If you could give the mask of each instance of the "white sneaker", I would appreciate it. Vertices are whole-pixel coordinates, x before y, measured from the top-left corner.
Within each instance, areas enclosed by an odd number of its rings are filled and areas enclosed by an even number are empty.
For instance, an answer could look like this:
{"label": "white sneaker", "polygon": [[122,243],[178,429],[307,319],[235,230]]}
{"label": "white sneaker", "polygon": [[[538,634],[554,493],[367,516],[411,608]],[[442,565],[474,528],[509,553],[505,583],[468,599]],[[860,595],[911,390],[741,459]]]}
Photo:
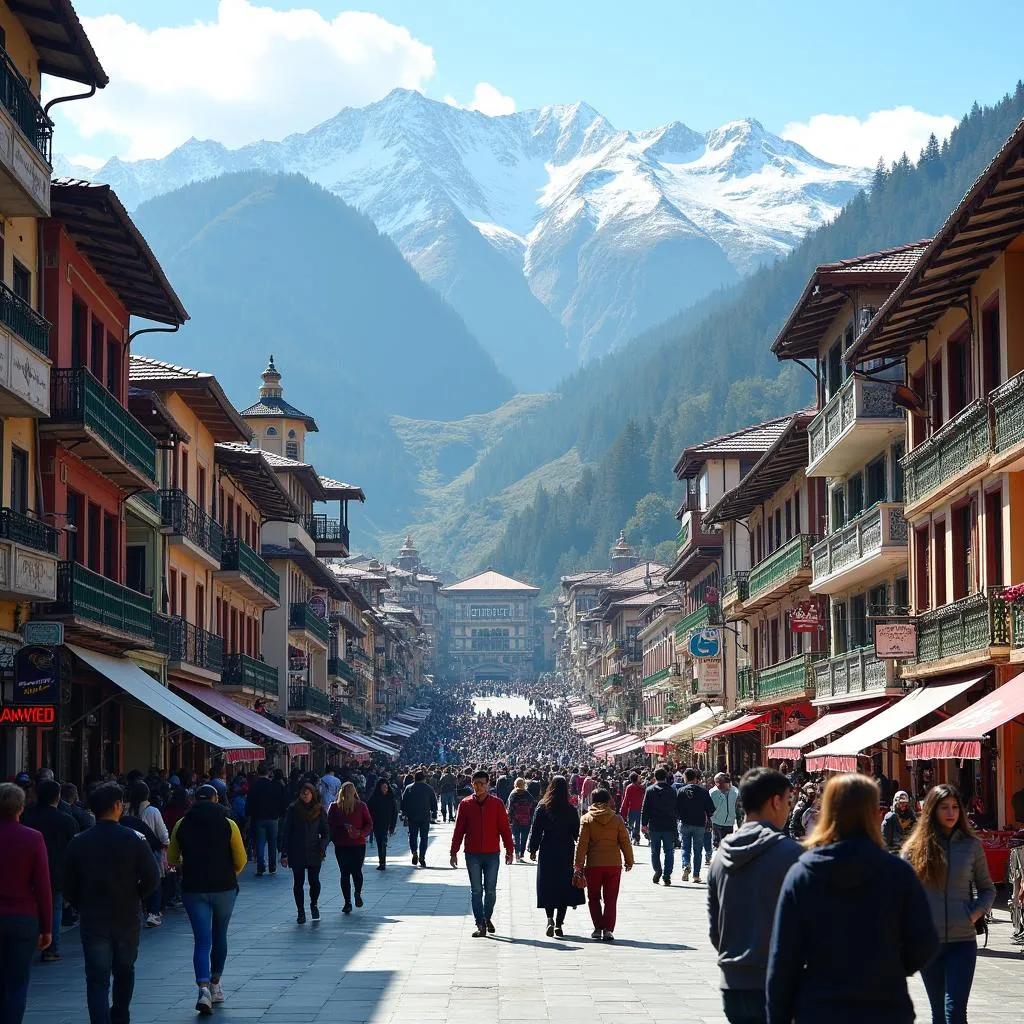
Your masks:
{"label": "white sneaker", "polygon": [[197,1011],[200,1015],[211,1015],[213,1011],[211,990],[209,986],[201,986],[199,989],[199,995],[195,1007]]}
{"label": "white sneaker", "polygon": [[224,1003],[224,995],[221,983],[219,982],[212,982],[210,986],[211,998],[213,1004]]}
{"label": "white sneaker", "polygon": [[160,914],[148,913],[146,918],[145,925],[147,928],[158,927],[162,925],[162,918]]}

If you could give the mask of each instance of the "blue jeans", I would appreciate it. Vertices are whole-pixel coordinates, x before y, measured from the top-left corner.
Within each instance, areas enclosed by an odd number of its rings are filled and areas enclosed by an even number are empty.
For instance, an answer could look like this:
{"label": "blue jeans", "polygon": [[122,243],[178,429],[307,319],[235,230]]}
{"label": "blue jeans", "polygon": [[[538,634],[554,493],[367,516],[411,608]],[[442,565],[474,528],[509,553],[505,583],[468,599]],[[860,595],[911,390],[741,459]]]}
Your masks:
{"label": "blue jeans", "polygon": [[704,826],[689,825],[680,823],[679,828],[679,833],[681,844],[681,857],[684,870],[689,870],[692,862],[694,879],[699,878],[701,870],[704,838],[705,834]]}
{"label": "blue jeans", "polygon": [[465,859],[471,887],[471,901],[474,918],[479,926],[491,918],[496,902],[496,886],[499,868],[500,853],[480,854],[465,853]]}
{"label": "blue jeans", "polygon": [[[674,847],[676,836],[675,831],[658,831],[651,829],[649,833],[652,866],[655,872],[661,874],[666,878],[670,877],[674,866]],[[660,852],[662,845],[664,849],[664,868]]]}
{"label": "blue jeans", "polygon": [[227,958],[227,930],[237,895],[237,889],[220,892],[205,893],[183,892],[183,901],[194,935],[194,955],[193,960],[196,982],[200,984],[209,984],[214,980],[220,980]]}
{"label": "blue jeans", "polygon": [[450,818],[454,819],[457,810],[458,798],[454,792],[446,792],[440,794],[440,800],[442,816],[446,820]]}
{"label": "blue jeans", "polygon": [[940,944],[938,955],[920,972],[927,992],[932,1013],[932,1024],[967,1024],[967,1005],[975,971],[977,955],[977,944],[974,939]]}
{"label": "blue jeans", "polygon": [[639,846],[641,825],[641,810],[628,811],[627,827],[634,843]]}
{"label": "blue jeans", "polygon": [[0,1019],[6,1024],[21,1024],[25,1010],[32,958],[37,948],[39,929],[36,917],[29,915],[2,915],[0,919]]}
{"label": "blue jeans", "polygon": [[[92,922],[83,919],[80,925],[81,940],[84,954],[88,1012],[91,1024],[128,1024],[135,977],[135,963],[138,955],[139,929],[100,922]],[[113,980],[112,1004],[110,998],[111,976]]]}
{"label": "blue jeans", "polygon": [[266,864],[264,846],[269,848],[269,866],[271,873],[277,870],[278,819],[260,819],[253,822],[253,839],[256,851],[257,865],[257,871],[263,874]]}
{"label": "blue jeans", "polygon": [[703,845],[705,860],[709,864],[711,859],[713,850],[712,841],[712,832],[708,829],[706,829],[704,834]]}
{"label": "blue jeans", "polygon": [[59,955],[60,951],[60,937],[62,924],[63,910],[63,900],[61,892],[54,890],[52,893],[52,902],[51,943],[45,952],[47,952]]}
{"label": "blue jeans", "polygon": [[526,846],[530,831],[530,825],[519,825],[513,824],[511,828],[513,836],[515,854],[520,857],[524,856]]}
{"label": "blue jeans", "polygon": [[409,820],[408,824],[410,848],[412,855],[417,855],[422,860],[425,856],[427,849],[430,822],[428,820],[418,821]]}
{"label": "blue jeans", "polygon": [[764,990],[726,989],[722,991],[724,1013],[730,1024],[763,1024],[767,1021],[766,998]]}

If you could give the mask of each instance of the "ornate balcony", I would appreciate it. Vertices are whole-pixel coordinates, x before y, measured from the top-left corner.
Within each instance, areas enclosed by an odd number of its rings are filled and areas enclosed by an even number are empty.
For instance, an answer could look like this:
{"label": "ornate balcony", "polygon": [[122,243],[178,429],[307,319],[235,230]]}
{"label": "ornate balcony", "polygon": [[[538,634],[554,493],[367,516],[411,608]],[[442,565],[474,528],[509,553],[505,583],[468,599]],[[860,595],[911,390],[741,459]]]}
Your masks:
{"label": "ornate balcony", "polygon": [[798,655],[778,664],[762,668],[756,673],[756,702],[767,703],[788,699],[812,699],[815,694],[815,664],[827,656],[822,652],[809,652]]}
{"label": "ornate balcony", "polygon": [[993,450],[993,439],[989,403],[980,399],[971,403],[903,457],[901,463],[904,469],[906,502],[907,506],[918,506],[923,509],[932,499],[945,497],[949,492],[949,484],[956,479],[966,480],[973,473],[985,467]]}
{"label": "ornate balcony", "polygon": [[223,547],[223,529],[195,502],[181,489],[166,489],[161,491],[161,513],[163,525],[167,530],[170,543],[182,544],[216,568],[220,569]]}
{"label": "ornate balcony", "polygon": [[314,613],[306,603],[302,602],[290,604],[289,613],[289,631],[302,633],[316,642],[326,650],[329,644],[330,628],[327,621]]}
{"label": "ornate balcony", "polygon": [[883,693],[896,686],[893,661],[877,659],[872,652],[874,648],[863,648],[818,661],[815,665],[815,697],[818,702],[823,702],[830,698],[842,698]]}
{"label": "ornate balcony", "polygon": [[265,607],[273,607],[279,603],[279,580],[277,572],[251,547],[237,537],[228,537],[224,540],[219,572],[215,576],[244,594],[251,600]]}
{"label": "ornate balcony", "polygon": [[0,125],[5,141],[0,150],[0,204],[8,216],[49,217],[50,211],[51,149],[53,124],[6,51],[0,47]]}
{"label": "ornate balcony", "polygon": [[866,459],[885,446],[888,440],[898,438],[905,430],[904,412],[893,401],[893,385],[886,381],[870,380],[855,375],[846,381],[808,426],[809,460],[806,476],[842,476],[863,464]]}
{"label": "ornate balcony", "polygon": [[757,674],[756,670],[748,666],[738,669],[737,675],[737,700],[740,702],[752,702],[756,696],[756,680]]}
{"label": "ornate balcony", "polygon": [[754,611],[808,584],[811,578],[811,560],[810,553],[814,538],[806,534],[801,534],[794,537],[759,562],[750,570],[747,582],[747,595],[744,601],[744,612]]}
{"label": "ornate balcony", "polygon": [[918,653],[916,664],[906,670],[908,675],[921,676],[943,671],[951,665],[964,667],[993,660],[1007,660],[1010,644],[1010,619],[1008,603],[1002,596],[1002,588],[992,588],[988,593],[980,592],[930,611],[917,615]]}
{"label": "ornate balcony", "polygon": [[724,618],[731,621],[743,617],[744,611],[743,605],[748,595],[749,571],[740,571],[731,574],[724,579],[722,594],[722,609]]}
{"label": "ornate balcony", "polygon": [[676,650],[680,650],[680,644],[684,644],[693,631],[711,624],[712,615],[711,614],[712,608],[711,604],[703,604],[699,608],[682,618],[675,626]]}
{"label": "ornate balcony", "polygon": [[304,517],[302,525],[314,542],[316,556],[321,557],[348,557],[350,535],[348,526],[339,519],[329,518],[323,514],[312,514]]}
{"label": "ornate balcony", "polygon": [[327,674],[329,676],[341,679],[350,684],[354,684],[359,681],[359,677],[355,671],[344,659],[337,657],[329,657],[327,663]]}
{"label": "ornate balcony", "polygon": [[0,281],[0,414],[7,416],[27,416],[37,418],[49,415],[51,402],[51,367],[48,359],[50,324],[25,301]]}
{"label": "ornate balcony", "polygon": [[214,675],[220,677],[223,670],[223,639],[189,622],[179,616],[171,616],[168,620],[168,629],[167,652],[169,668],[197,672],[201,675]]}
{"label": "ornate balcony", "polygon": [[5,507],[0,510],[0,597],[11,600],[53,601],[57,595],[57,561],[58,531],[43,522]]}
{"label": "ornate balcony", "polygon": [[221,676],[221,688],[228,691],[238,691],[257,694],[276,699],[279,695],[278,671],[275,667],[244,654],[235,653],[226,657]]}
{"label": "ornate balcony", "polygon": [[1020,372],[989,394],[989,402],[993,412],[994,428],[994,447],[996,454],[993,467],[1015,471],[1024,468],[1024,372]]}
{"label": "ornate balcony", "polygon": [[152,435],[132,416],[87,368],[57,369],[52,371],[50,419],[39,422],[39,435],[72,444],[75,455],[124,490],[154,490],[156,485],[156,443]]}
{"label": "ornate balcony", "polygon": [[[666,578],[672,581],[690,580],[709,565],[720,557],[722,549],[722,534],[720,528],[705,529],[703,523],[704,512],[694,507],[686,507],[682,514],[680,530],[677,536],[677,558]],[[684,504],[691,506],[696,503],[692,499]]]}
{"label": "ornate balcony", "polygon": [[288,713],[310,713],[330,718],[332,714],[331,700],[328,694],[310,685],[298,684],[290,684],[288,694]]}
{"label": "ornate balcony", "polygon": [[907,555],[908,529],[901,503],[878,503],[858,516],[845,526],[830,534],[812,548],[812,571],[811,590],[817,593],[833,594],[900,565],[906,565]]}

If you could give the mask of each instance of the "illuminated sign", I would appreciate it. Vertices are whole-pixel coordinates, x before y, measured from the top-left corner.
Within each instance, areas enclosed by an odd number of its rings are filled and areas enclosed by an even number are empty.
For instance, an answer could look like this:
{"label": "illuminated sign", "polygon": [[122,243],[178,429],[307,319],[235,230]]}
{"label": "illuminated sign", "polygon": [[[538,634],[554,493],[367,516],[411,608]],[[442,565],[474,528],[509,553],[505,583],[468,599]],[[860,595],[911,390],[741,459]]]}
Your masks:
{"label": "illuminated sign", "polygon": [[33,705],[35,706],[5,706],[0,709],[0,725],[33,726],[55,725],[57,708],[53,706]]}

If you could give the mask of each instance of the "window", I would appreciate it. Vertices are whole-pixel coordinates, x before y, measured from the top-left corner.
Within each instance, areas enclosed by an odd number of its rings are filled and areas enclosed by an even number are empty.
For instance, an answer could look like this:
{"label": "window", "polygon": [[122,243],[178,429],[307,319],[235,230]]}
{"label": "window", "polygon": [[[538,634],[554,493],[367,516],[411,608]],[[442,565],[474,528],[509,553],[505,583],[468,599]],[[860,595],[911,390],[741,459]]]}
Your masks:
{"label": "window", "polygon": [[148,593],[147,580],[147,549],[145,545],[128,545],[126,549],[126,585],[131,589],[141,593]]}
{"label": "window", "polygon": [[116,341],[108,341],[106,357],[107,362],[106,367],[107,389],[115,397],[119,395],[120,372],[120,348]]}
{"label": "window", "polygon": [[984,384],[986,395],[1002,383],[1002,375],[1000,341],[1000,316],[999,297],[997,296],[982,310],[981,321],[982,349]]}
{"label": "window", "polygon": [[794,531],[797,535],[801,533],[800,491],[797,491],[793,500],[794,524]]}
{"label": "window", "polygon": [[234,536],[234,512],[235,506],[233,496],[229,495],[227,499],[227,513],[224,522],[228,534]]}
{"label": "window", "polygon": [[826,355],[824,367],[825,389],[825,401],[830,400],[838,391],[843,381],[842,372],[842,354],[839,340],[829,348]]}
{"label": "window", "polygon": [[180,606],[179,613],[182,618],[188,620],[187,606],[188,588],[188,579],[183,575],[179,579],[180,591]]}
{"label": "window", "polygon": [[[928,410],[929,400],[925,369],[923,369],[912,377],[911,382],[912,389],[921,400],[925,409]],[[909,418],[910,422],[912,447],[915,447],[924,441],[926,426],[924,417],[911,415]]]}
{"label": "window", "polygon": [[87,345],[85,336],[87,311],[85,305],[75,297],[72,301],[71,320],[71,362],[73,369],[85,365],[87,355],[86,350]]}
{"label": "window", "polygon": [[893,484],[892,493],[892,499],[895,503],[904,501],[904,473],[901,461],[905,453],[905,444],[902,440],[891,445],[890,454],[892,465]]}
{"label": "window", "polygon": [[170,608],[170,614],[175,617],[178,613],[178,597],[179,591],[178,586],[177,571],[172,567],[169,572]]}
{"label": "window", "polygon": [[90,502],[87,505],[87,524],[88,542],[87,563],[89,568],[96,572],[100,572],[100,557],[102,522],[102,511],[98,505]]}
{"label": "window", "polygon": [[11,481],[10,506],[14,511],[24,514],[29,509],[29,497],[28,488],[29,482],[28,453],[12,444],[11,455]]}
{"label": "window", "polygon": [[847,515],[851,520],[862,512],[864,508],[864,484],[862,474],[858,473],[849,478],[848,483],[848,502]]}
{"label": "window", "polygon": [[932,408],[932,420],[931,427],[933,433],[944,423],[944,414],[942,368],[941,353],[932,363],[930,368]]}
{"label": "window", "polygon": [[195,588],[195,598],[194,621],[196,626],[201,629],[205,629],[205,588],[198,583]]}
{"label": "window", "polygon": [[116,516],[103,512],[103,575],[108,579],[116,581],[118,577],[118,520]]}
{"label": "window", "polygon": [[1003,540],[1002,495],[1001,490],[997,489],[985,495],[986,557],[987,586],[1004,586],[1003,559]]}
{"label": "window", "polygon": [[975,591],[974,523],[976,518],[974,501],[969,501],[954,509],[951,516],[952,546],[952,592],[953,600],[958,600]]}
{"label": "window", "polygon": [[971,375],[970,340],[968,324],[965,324],[948,343],[949,401],[949,416],[954,416],[964,408],[971,400]]}
{"label": "window", "polygon": [[846,496],[843,487],[840,486],[833,489],[832,494],[832,503],[831,530],[834,532],[846,524]]}
{"label": "window", "polygon": [[181,476],[178,488],[187,494],[189,489],[189,457],[187,449],[181,448]]}
{"label": "window", "polygon": [[779,621],[776,617],[770,620],[769,627],[770,644],[769,655],[769,663],[773,665],[779,663]]}
{"label": "window", "polygon": [[297,436],[295,429],[290,429],[287,435],[289,439],[295,439]]}
{"label": "window", "polygon": [[833,636],[836,655],[846,653],[848,641],[847,628],[847,607],[845,601],[833,601]]}
{"label": "window", "polygon": [[298,447],[297,442],[289,441],[286,444],[286,451],[285,453],[287,458],[298,459]]}
{"label": "window", "polygon": [[29,270],[15,258],[13,264],[12,289],[17,296],[27,303],[31,304],[31,274]]}
{"label": "window", "polygon": [[869,590],[868,597],[868,614],[883,614],[888,607],[888,588],[887,584],[883,583]]}
{"label": "window", "polygon": [[775,534],[775,547],[779,548],[782,542],[781,529],[781,510],[777,508],[774,514]]}
{"label": "window", "polygon": [[105,379],[104,370],[105,340],[105,333],[102,323],[94,318],[91,324],[90,368],[94,376],[101,382]]}
{"label": "window", "polygon": [[934,528],[935,578],[934,582],[935,598],[935,607],[941,607],[947,603],[946,590],[946,528],[944,522],[936,522]]}
{"label": "window", "polygon": [[783,638],[783,660],[789,660],[793,652],[793,634],[791,630],[790,615],[790,611],[785,611],[782,622]]}
{"label": "window", "polygon": [[277,437],[277,432],[276,428],[272,427],[268,427],[266,431],[266,437]]}
{"label": "window", "polygon": [[931,604],[929,569],[929,550],[928,527],[924,526],[917,529],[914,534],[916,610],[920,612],[929,608]]}
{"label": "window", "polygon": [[866,503],[869,508],[878,502],[885,501],[886,497],[886,465],[884,455],[869,464],[866,468],[865,475]]}
{"label": "window", "polygon": [[907,577],[898,577],[893,584],[893,606],[897,614],[903,614],[909,611],[910,602],[909,599],[909,581]]}
{"label": "window", "polygon": [[785,503],[785,525],[786,539],[787,541],[791,539],[793,535],[792,510],[792,501],[789,498]]}
{"label": "window", "polygon": [[703,469],[700,473],[697,479],[698,510],[705,511],[709,508],[709,478],[707,469]]}
{"label": "window", "polygon": [[65,532],[67,556],[68,560],[84,564],[85,543],[80,537],[84,516],[84,499],[82,495],[69,488],[67,492],[67,527],[75,527]]}

